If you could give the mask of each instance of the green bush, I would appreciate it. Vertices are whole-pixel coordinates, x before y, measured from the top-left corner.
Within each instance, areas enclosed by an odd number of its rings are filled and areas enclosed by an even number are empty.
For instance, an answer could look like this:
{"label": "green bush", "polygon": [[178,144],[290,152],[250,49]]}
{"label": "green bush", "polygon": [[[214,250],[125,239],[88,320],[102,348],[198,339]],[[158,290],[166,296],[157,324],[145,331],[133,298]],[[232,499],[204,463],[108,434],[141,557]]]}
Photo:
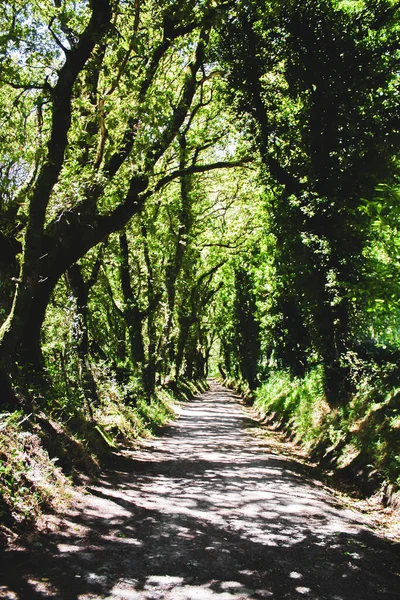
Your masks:
{"label": "green bush", "polygon": [[292,378],[287,371],[275,371],[270,377],[256,392],[255,406],[261,418],[275,422],[288,433],[311,455],[323,462],[329,461],[330,466],[339,470],[352,470],[353,466],[360,472],[377,472],[376,481],[384,481],[400,485],[400,456],[399,452],[400,430],[400,390],[375,376],[372,369],[365,368],[358,373],[357,390],[346,405],[336,408],[330,407],[324,395],[323,378],[322,370],[316,367],[303,378]]}

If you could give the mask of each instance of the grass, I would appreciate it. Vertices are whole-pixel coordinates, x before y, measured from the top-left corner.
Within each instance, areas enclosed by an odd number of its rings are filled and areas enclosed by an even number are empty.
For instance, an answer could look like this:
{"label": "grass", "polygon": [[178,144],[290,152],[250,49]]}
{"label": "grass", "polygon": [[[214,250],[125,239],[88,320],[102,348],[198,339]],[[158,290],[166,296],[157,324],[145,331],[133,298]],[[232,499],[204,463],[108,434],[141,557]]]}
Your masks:
{"label": "grass", "polygon": [[0,517],[3,524],[8,525],[15,523],[25,525],[34,522],[40,515],[43,507],[54,507],[67,497],[70,490],[70,482],[57,465],[56,459],[51,459],[42,446],[40,436],[32,430],[32,422],[27,418],[22,416],[18,411],[14,413],[4,413],[0,415]]}
{"label": "grass", "polygon": [[128,397],[127,390],[112,377],[104,378],[99,386],[99,401],[89,412],[86,401],[73,408],[73,400],[64,399],[58,404],[53,401],[52,409],[27,416],[20,412],[0,414],[0,522],[13,530],[23,527],[33,528],[43,511],[65,504],[72,492],[74,483],[81,483],[83,474],[92,478],[100,472],[102,458],[122,447],[134,447],[141,438],[150,437],[176,416],[177,403],[205,389],[206,385],[203,381],[196,385],[190,382],[182,382],[179,386],[158,388],[149,400],[133,389]]}
{"label": "grass", "polygon": [[358,478],[361,488],[368,494],[383,486],[400,486],[400,390],[395,387],[386,386],[383,381],[365,374],[359,378],[356,392],[346,406],[331,408],[327,402],[324,393],[322,370],[315,368],[303,378],[291,378],[287,372],[281,371],[275,372],[257,391],[254,405],[261,418],[284,430],[287,434],[304,448],[308,454],[318,461],[343,474]]}

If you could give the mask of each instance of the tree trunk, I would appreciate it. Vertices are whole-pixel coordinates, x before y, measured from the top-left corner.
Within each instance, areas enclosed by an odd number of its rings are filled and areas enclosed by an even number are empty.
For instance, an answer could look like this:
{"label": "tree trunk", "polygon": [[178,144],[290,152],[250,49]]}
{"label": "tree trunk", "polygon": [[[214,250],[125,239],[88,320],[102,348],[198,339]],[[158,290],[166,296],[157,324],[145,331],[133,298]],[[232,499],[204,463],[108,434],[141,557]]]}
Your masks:
{"label": "tree trunk", "polygon": [[88,313],[89,309],[88,307],[89,293],[94,281],[85,282],[79,265],[75,264],[68,269],[67,276],[76,303],[77,323],[78,329],[75,333],[77,345],[77,353],[81,368],[81,383],[87,403],[90,416],[93,421],[93,413],[92,406],[98,404],[98,397],[97,388],[90,365],[89,354]]}
{"label": "tree trunk", "polygon": [[143,367],[145,359],[143,336],[143,324],[144,314],[140,309],[138,303],[138,299],[133,290],[131,282],[129,259],[129,248],[126,233],[122,233],[119,237],[121,262],[120,267],[120,273],[121,285],[125,304],[124,315],[128,328],[132,360],[134,365]]}

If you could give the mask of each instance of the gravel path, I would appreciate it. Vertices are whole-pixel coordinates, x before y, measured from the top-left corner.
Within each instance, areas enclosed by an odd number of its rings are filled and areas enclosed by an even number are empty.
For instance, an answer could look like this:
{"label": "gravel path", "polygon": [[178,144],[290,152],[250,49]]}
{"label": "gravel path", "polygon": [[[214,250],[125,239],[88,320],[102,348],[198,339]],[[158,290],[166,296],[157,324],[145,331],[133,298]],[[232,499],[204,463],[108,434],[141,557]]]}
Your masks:
{"label": "gravel path", "polygon": [[0,597],[10,600],[33,600],[47,598],[66,600],[203,600],[292,599],[367,600],[400,599],[400,547],[378,537],[366,528],[361,515],[340,508],[334,498],[311,478],[297,462],[271,452],[263,441],[249,431],[250,421],[235,395],[214,384],[212,389],[183,406],[180,419],[159,438],[145,443],[140,450],[124,456],[116,456],[114,464],[77,504],[74,511],[62,518],[30,548],[21,548],[2,556],[0,566]]}

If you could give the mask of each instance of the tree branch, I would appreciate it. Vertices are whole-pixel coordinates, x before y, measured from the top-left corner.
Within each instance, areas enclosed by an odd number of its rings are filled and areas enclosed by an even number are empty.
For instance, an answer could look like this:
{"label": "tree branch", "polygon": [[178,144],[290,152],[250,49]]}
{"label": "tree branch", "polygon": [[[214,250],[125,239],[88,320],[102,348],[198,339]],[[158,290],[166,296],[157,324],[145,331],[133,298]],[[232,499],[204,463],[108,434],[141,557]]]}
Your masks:
{"label": "tree branch", "polygon": [[146,192],[149,194],[158,191],[174,180],[183,176],[198,173],[202,173],[217,169],[234,168],[241,167],[254,161],[253,157],[247,157],[234,161],[220,161],[203,165],[192,165],[184,169],[178,169],[161,178],[151,192]]}
{"label": "tree branch", "polygon": [[111,9],[110,0],[91,0],[92,15],[76,46],[67,53],[65,62],[59,72],[58,80],[51,93],[53,103],[51,131],[47,147],[47,156],[40,170],[34,187],[30,196],[28,222],[25,237],[23,259],[21,271],[21,282],[17,288],[12,310],[0,331],[1,353],[5,358],[14,350],[19,338],[19,331],[23,330],[27,314],[32,304],[32,289],[40,279],[41,263],[40,258],[43,254],[43,234],[46,212],[50,197],[64,163],[65,152],[68,142],[68,133],[71,125],[72,97],[74,84],[87,61],[93,49],[108,30],[111,19]]}

